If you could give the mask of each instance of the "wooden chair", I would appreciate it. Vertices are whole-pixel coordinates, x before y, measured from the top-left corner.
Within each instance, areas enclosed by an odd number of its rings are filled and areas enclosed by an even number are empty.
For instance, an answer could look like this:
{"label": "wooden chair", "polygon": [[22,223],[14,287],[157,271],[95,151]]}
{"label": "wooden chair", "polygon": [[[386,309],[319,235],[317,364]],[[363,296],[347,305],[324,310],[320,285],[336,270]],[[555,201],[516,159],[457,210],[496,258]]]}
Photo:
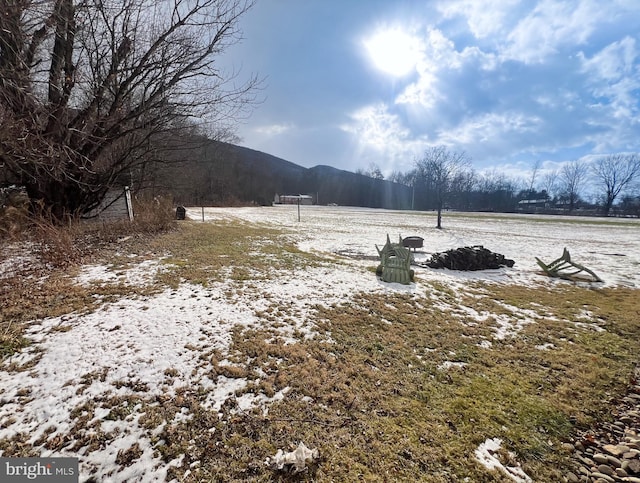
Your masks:
{"label": "wooden chair", "polygon": [[591,270],[571,260],[570,253],[565,246],[562,256],[546,265],[540,258],[535,257],[538,264],[549,276],[570,280],[575,280],[581,278],[576,276],[583,272],[584,272],[590,275],[597,282],[602,282],[604,281]]}
{"label": "wooden chair", "polygon": [[411,268],[411,251],[403,246],[401,237],[399,237],[399,243],[391,243],[389,236],[388,234],[386,244],[381,249],[376,246],[381,262],[376,271],[377,275],[385,282],[392,283],[410,284],[413,280],[414,276],[414,272]]}

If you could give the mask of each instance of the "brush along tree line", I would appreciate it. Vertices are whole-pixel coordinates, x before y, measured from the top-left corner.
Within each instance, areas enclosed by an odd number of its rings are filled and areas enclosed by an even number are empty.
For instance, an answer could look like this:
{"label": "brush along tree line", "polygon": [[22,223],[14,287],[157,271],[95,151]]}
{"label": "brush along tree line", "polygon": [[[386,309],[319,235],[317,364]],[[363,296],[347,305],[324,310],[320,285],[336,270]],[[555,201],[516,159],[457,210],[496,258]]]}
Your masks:
{"label": "brush along tree line", "polygon": [[223,72],[215,62],[224,50],[239,39],[238,20],[252,5],[251,0],[163,0],[155,2],[140,0],[2,0],[0,20],[0,170],[6,180],[25,186],[31,200],[38,200],[58,219],[86,213],[99,204],[108,189],[118,183],[144,182],[145,173],[166,159],[165,152],[179,148],[181,134],[193,134],[195,120],[206,125],[210,137],[223,137],[234,120],[255,101],[255,91],[259,83],[255,76],[239,87],[233,83],[235,73]]}
{"label": "brush along tree line", "polygon": [[[640,177],[640,156],[636,153],[604,155],[589,163],[583,160],[575,160],[564,164],[560,169],[547,173],[540,183],[535,183],[540,167],[540,162],[535,163],[526,188],[518,189],[524,182],[511,181],[503,175],[478,175],[471,167],[470,158],[463,152],[453,151],[444,146],[436,146],[426,149],[421,157],[415,161],[413,170],[406,173],[393,173],[391,180],[414,187],[414,204],[420,208],[428,207],[437,211],[437,227],[441,229],[441,212],[448,206],[466,210],[514,211],[520,199],[543,199],[550,202],[554,191],[556,200],[571,213],[581,204],[585,188],[589,183],[597,189],[597,204],[603,214],[608,215],[616,202],[626,194],[632,199],[635,192],[636,204],[640,203],[640,187],[637,182]],[[536,184],[542,185],[541,192],[535,189]]]}

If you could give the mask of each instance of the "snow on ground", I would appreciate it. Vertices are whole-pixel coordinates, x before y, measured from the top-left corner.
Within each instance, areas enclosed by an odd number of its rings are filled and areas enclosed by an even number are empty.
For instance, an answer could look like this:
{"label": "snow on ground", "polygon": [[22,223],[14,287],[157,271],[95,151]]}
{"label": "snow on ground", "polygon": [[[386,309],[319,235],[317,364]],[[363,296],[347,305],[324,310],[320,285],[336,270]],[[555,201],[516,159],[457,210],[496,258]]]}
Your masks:
{"label": "snow on ground", "polygon": [[[479,245],[515,260],[516,264],[512,269],[489,270],[478,272],[459,272],[444,270],[418,269],[422,278],[443,280],[453,283],[469,280],[489,280],[519,283],[546,282],[548,278],[541,271],[535,260],[536,256],[547,263],[561,256],[564,247],[568,248],[573,260],[595,271],[604,281],[604,286],[640,287],[640,220],[634,219],[529,215],[489,213],[443,213],[443,230],[435,229],[435,214],[431,212],[399,211],[347,207],[300,206],[300,222],[296,206],[283,205],[270,207],[226,208],[206,208],[204,215],[206,221],[237,218],[292,230],[300,237],[299,247],[303,250],[347,255],[377,257],[375,245],[384,246],[387,233],[395,243],[399,235],[424,237],[424,247],[416,252],[416,262],[424,261],[433,253],[465,246]],[[201,209],[187,209],[187,216],[194,220],[202,220]]]}
{"label": "snow on ground", "polygon": [[152,282],[155,276],[164,269],[160,259],[143,260],[132,270],[114,270],[112,266],[96,265],[86,265],[80,269],[80,272],[76,278],[77,282],[84,286],[90,286],[95,283],[104,284],[122,284],[132,286],[143,286]]}
{"label": "snow on ground", "polygon": [[19,247],[16,243],[10,243],[0,247],[0,280],[14,276],[19,273],[28,270],[30,266],[34,266],[37,262],[30,250],[32,244],[22,242]]}
{"label": "snow on ground", "polygon": [[[285,340],[294,332],[312,335],[314,328],[309,321],[315,305],[347,302],[358,292],[402,291],[424,297],[428,282],[438,282],[455,292],[464,289],[469,281],[485,280],[500,283],[529,284],[563,284],[572,282],[550,279],[536,266],[535,255],[548,262],[561,255],[563,247],[570,249],[573,259],[594,270],[608,286],[640,287],[640,224],[637,220],[579,219],[562,217],[546,218],[522,215],[444,214],[444,230],[435,230],[433,213],[402,212],[357,208],[302,206],[298,221],[298,206],[204,209],[205,223],[234,218],[286,229],[301,250],[317,252],[330,262],[269,280],[210,283],[206,287],[186,283],[154,295],[136,296],[105,304],[91,314],[71,314],[33,322],[26,334],[34,343],[3,363],[5,370],[0,372],[0,438],[9,438],[20,432],[29,443],[59,438],[70,432],[74,423],[71,411],[89,403],[94,404],[90,430],[111,434],[112,438],[97,451],[69,451],[71,444],[54,453],[42,448],[42,456],[80,456],[82,478],[92,473],[102,481],[163,481],[168,468],[155,456],[148,432],[140,423],[140,407],[130,408],[131,413],[126,419],[110,419],[109,397],[175,395],[182,387],[199,388],[209,392],[209,406],[219,411],[222,404],[248,381],[211,374],[210,367],[199,356],[216,348],[223,356],[227,353],[234,327],[256,327],[265,322],[256,315],[276,306],[285,317],[276,329]],[[427,260],[432,253],[462,246],[481,245],[515,260],[515,267],[467,273],[415,267],[418,282],[407,286],[381,283],[369,269],[377,264],[376,244],[382,247],[388,234],[394,242],[398,236],[423,236],[425,247],[415,253],[416,262]],[[117,272],[108,266],[83,266],[75,282],[84,285],[114,283],[144,287],[162,267],[159,260],[149,260]],[[495,339],[515,333],[524,323],[535,323],[535,311],[497,318]],[[462,306],[451,306],[451,301],[432,300],[452,310],[467,324],[487,319],[488,315]],[[267,412],[269,399],[246,392],[236,400],[241,410],[260,405]],[[136,443],[142,454],[131,467],[117,464],[118,455]],[[188,218],[202,220],[201,209],[187,209]],[[458,367],[459,362],[449,362],[443,370]],[[286,390],[276,394],[272,400],[286,397]],[[178,413],[175,418],[189,418],[189,414]],[[482,341],[482,347],[491,348],[490,341]]]}
{"label": "snow on ground", "polygon": [[[532,479],[518,466],[511,466],[503,465],[499,458],[496,455],[501,448],[502,441],[496,438],[494,439],[488,439],[477,448],[475,452],[475,456],[478,461],[489,470],[498,470],[502,472],[512,480],[517,483],[531,483]],[[509,457],[512,459],[516,456],[510,453],[509,453]]]}

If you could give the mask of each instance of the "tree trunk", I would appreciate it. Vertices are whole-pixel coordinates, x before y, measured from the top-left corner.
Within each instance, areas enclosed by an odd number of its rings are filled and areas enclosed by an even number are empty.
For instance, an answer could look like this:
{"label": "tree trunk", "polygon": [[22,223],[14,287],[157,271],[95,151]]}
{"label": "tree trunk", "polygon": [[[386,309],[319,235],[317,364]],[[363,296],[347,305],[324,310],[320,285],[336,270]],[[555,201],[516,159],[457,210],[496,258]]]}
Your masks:
{"label": "tree trunk", "polygon": [[147,161],[151,170],[163,160],[178,161],[166,139],[173,135],[177,141],[184,132],[190,140],[195,131],[189,120],[202,119],[202,124],[214,126],[213,135],[230,133],[237,117],[255,102],[255,89],[260,81],[254,76],[240,86],[235,84],[233,75],[220,71],[217,61],[222,52],[239,38],[238,20],[253,4],[252,0],[172,0],[161,3],[169,15],[145,25],[145,20],[155,18],[155,2],[124,0],[117,2],[78,2],[74,0],[18,1],[0,0],[0,175],[8,172],[15,181],[24,185],[35,204],[32,209],[62,220],[89,212],[98,205],[109,188],[131,182],[131,174]]}

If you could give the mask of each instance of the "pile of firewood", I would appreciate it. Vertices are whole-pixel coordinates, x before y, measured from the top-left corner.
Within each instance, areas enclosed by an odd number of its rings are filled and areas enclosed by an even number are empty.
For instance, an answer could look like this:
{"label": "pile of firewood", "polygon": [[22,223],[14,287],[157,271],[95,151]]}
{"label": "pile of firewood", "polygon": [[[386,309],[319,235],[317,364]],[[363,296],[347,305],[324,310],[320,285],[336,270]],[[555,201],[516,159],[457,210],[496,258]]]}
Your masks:
{"label": "pile of firewood", "polygon": [[478,246],[464,247],[433,254],[431,258],[425,265],[431,268],[445,268],[454,270],[471,271],[489,269],[496,269],[504,266],[511,267],[516,263],[512,260],[504,257],[506,256],[493,252],[479,245]]}

